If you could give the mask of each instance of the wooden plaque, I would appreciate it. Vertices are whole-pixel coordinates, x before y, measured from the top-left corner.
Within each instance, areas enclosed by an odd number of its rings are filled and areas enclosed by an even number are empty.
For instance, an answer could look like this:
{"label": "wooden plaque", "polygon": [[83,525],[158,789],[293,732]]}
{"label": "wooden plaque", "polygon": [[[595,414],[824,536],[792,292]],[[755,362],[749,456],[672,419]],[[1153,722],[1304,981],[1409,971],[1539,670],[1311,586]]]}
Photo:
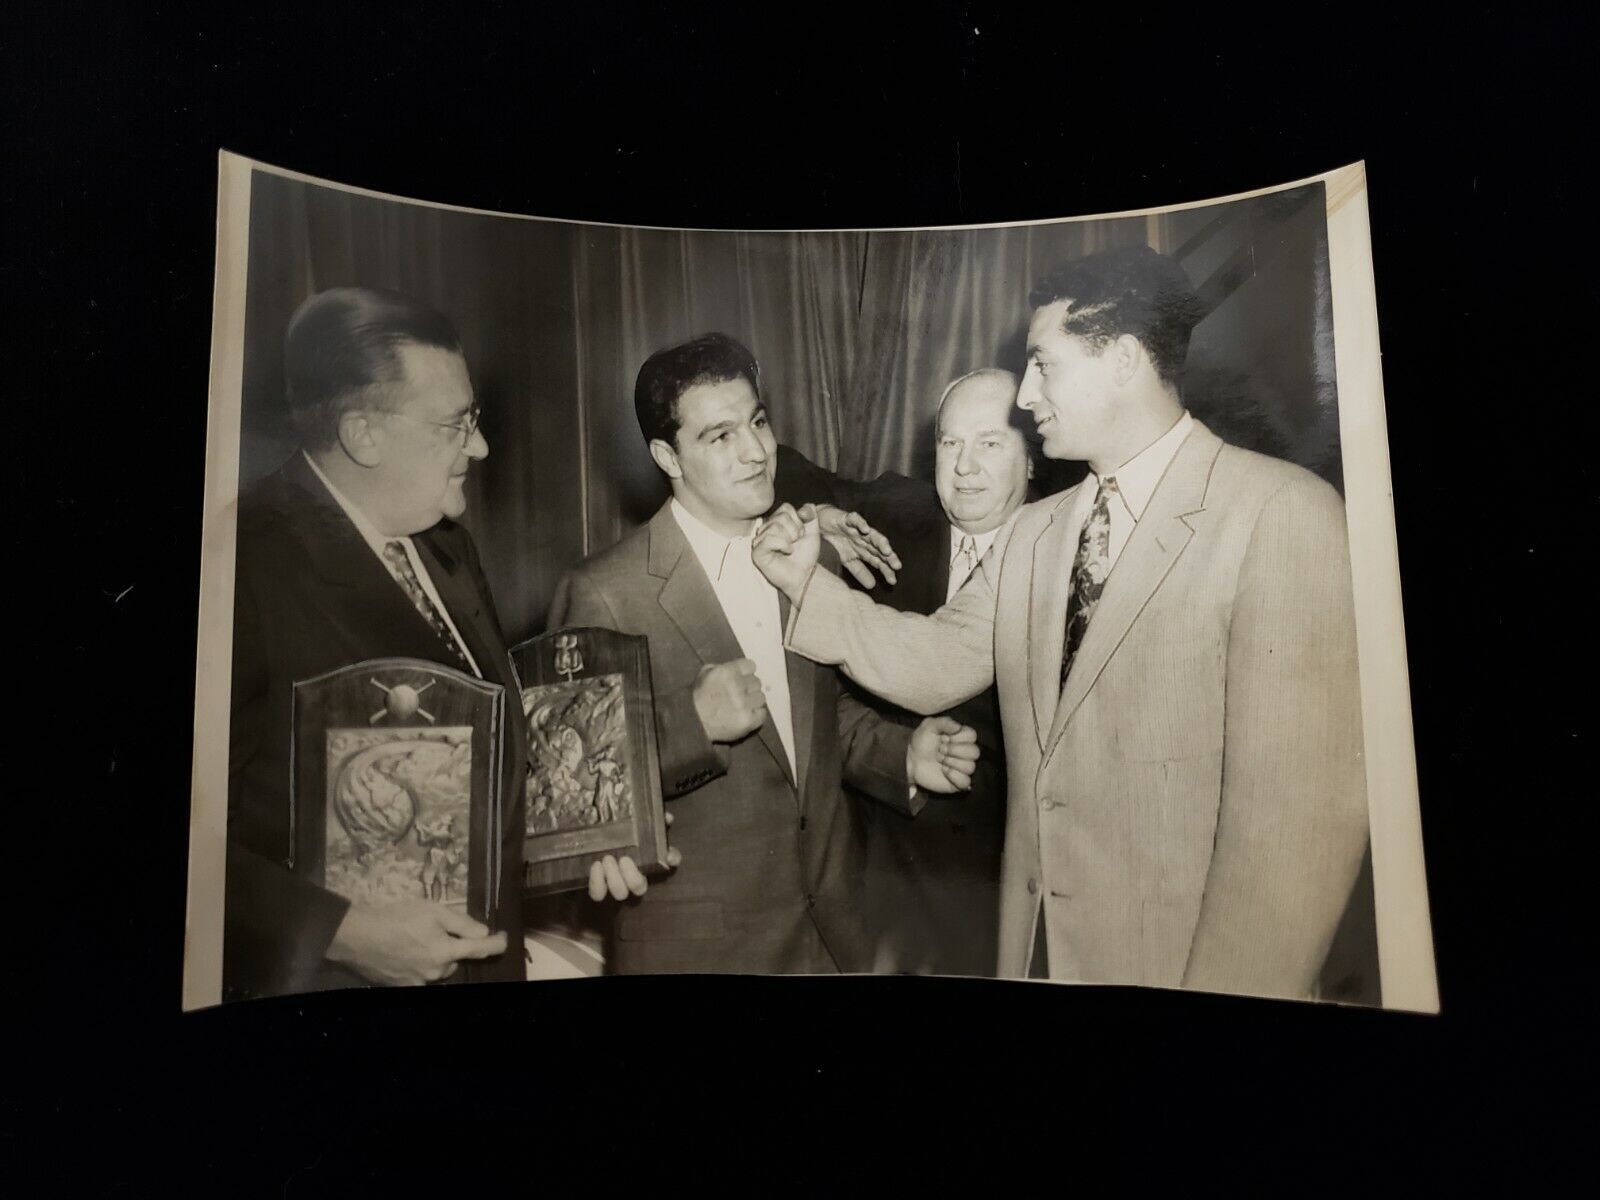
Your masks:
{"label": "wooden plaque", "polygon": [[526,724],[529,752],[526,768],[526,836],[524,846],[524,893],[530,896],[584,887],[592,861],[603,854],[629,855],[648,878],[665,874],[667,847],[647,638],[599,628],[568,628],[521,643],[511,652],[522,684],[522,717]]}
{"label": "wooden plaque", "polygon": [[505,689],[437,663],[390,657],[358,663],[294,685],[290,868],[313,882],[352,901],[376,904],[423,897],[463,911],[493,927],[500,872],[500,805]]}

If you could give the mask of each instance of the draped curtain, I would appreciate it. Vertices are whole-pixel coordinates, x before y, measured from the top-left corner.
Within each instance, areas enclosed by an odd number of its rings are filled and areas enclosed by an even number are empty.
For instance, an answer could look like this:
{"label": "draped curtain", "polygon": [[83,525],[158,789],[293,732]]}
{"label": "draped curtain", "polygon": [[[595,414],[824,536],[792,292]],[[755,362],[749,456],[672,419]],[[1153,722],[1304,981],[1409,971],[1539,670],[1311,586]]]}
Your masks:
{"label": "draped curtain", "polygon": [[932,416],[947,381],[981,365],[1022,369],[1031,283],[1057,263],[1110,246],[1143,242],[1177,255],[1216,307],[1197,332],[1191,358],[1203,383],[1190,405],[1228,437],[1337,474],[1322,205],[1265,198],[1218,211],[982,229],[893,232],[705,232],[599,226],[475,214],[366,196],[259,172],[253,178],[243,397],[242,483],[268,472],[292,450],[283,414],[281,347],[286,321],[305,296],[328,287],[351,284],[389,288],[433,304],[458,327],[479,398],[491,455],[470,474],[468,516],[507,631],[515,641],[538,633],[560,573],[645,522],[667,494],[633,418],[632,389],[638,366],[656,348],[716,329],[748,344],[761,364],[763,389],[779,439],[849,478],[932,472]]}

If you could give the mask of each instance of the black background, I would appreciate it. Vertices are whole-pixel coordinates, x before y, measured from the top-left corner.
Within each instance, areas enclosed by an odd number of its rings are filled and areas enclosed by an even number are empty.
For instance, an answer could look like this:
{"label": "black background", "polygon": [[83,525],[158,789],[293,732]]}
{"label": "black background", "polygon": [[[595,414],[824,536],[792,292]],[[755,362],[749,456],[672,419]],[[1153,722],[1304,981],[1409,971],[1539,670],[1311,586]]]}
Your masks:
{"label": "black background", "polygon": [[[1593,933],[1575,922],[1592,852],[1577,830],[1594,796],[1586,689],[1592,608],[1578,574],[1593,558],[1593,210],[1574,165],[1586,156],[1593,27],[1520,7],[1460,6],[1426,21],[1300,7],[1229,19],[1201,11],[1177,26],[1133,7],[1030,6],[1005,22],[961,5],[928,3],[901,17],[782,8],[766,18],[594,5],[535,16],[514,5],[118,10],[33,4],[12,15],[4,49],[4,285],[13,720],[0,744],[10,803],[13,1017],[1,1147],[51,1191],[82,1173],[111,1188],[303,1195],[464,1186],[480,1173],[532,1190],[851,1184],[931,1173],[949,1190],[1035,1179],[1053,1190],[1137,1190],[1160,1173],[1195,1188],[1365,1193],[1404,1179],[1492,1184],[1552,1175],[1576,1146],[1569,1121],[1592,1105],[1584,988]],[[942,980],[636,980],[338,995],[179,1014],[195,627],[218,148],[364,188],[510,212],[661,225],[752,227],[915,225],[1053,217],[1195,200],[1288,181],[1366,159],[1428,869],[1444,1013],[1436,1018],[1152,992]]]}

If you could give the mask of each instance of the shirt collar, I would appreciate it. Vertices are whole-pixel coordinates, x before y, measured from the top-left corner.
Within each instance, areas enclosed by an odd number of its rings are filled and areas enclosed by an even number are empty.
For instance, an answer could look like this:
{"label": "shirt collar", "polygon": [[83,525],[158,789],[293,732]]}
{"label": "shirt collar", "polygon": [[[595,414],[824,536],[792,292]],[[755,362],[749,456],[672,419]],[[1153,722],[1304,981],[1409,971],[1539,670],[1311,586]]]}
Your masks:
{"label": "shirt collar", "polygon": [[746,541],[754,534],[759,522],[753,519],[747,532],[738,539],[730,538],[709,527],[693,514],[674,497],[670,502],[670,510],[710,580],[717,581],[721,579],[729,548],[737,541]]}
{"label": "shirt collar", "polygon": [[[1195,424],[1192,417],[1186,410],[1181,417],[1165,434],[1110,474],[1135,520],[1141,517],[1168,466]],[[1097,489],[1101,480],[1091,470],[1090,475]]]}
{"label": "shirt collar", "polygon": [[409,546],[411,540],[407,537],[386,537],[377,530],[356,505],[341,492],[318,466],[308,453],[301,451],[311,469],[372,550],[381,557],[387,542],[398,541]]}
{"label": "shirt collar", "polygon": [[954,561],[963,537],[972,536],[976,549],[976,558],[980,561],[1009,522],[1009,517],[1007,521],[987,532],[981,534],[969,535],[955,525],[950,525],[950,557]]}

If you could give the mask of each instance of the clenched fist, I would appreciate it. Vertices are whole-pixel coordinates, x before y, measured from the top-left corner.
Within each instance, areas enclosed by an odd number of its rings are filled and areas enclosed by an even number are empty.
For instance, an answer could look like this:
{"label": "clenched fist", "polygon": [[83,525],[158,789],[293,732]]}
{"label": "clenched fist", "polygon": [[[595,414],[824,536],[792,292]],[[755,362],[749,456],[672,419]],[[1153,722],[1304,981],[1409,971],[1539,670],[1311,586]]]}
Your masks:
{"label": "clenched fist", "polygon": [[947,716],[933,716],[922,721],[914,732],[907,749],[907,773],[909,781],[924,791],[945,794],[969,790],[980,753],[975,730]]}
{"label": "clenched fist", "polygon": [[807,504],[797,511],[788,503],[780,506],[758,529],[752,542],[752,558],[757,567],[773,585],[786,594],[792,603],[798,603],[820,554],[821,535],[814,506]]}
{"label": "clenched fist", "polygon": [[693,703],[708,737],[714,742],[731,743],[739,740],[760,728],[767,718],[767,709],[754,662],[747,658],[702,667],[693,688]]}

